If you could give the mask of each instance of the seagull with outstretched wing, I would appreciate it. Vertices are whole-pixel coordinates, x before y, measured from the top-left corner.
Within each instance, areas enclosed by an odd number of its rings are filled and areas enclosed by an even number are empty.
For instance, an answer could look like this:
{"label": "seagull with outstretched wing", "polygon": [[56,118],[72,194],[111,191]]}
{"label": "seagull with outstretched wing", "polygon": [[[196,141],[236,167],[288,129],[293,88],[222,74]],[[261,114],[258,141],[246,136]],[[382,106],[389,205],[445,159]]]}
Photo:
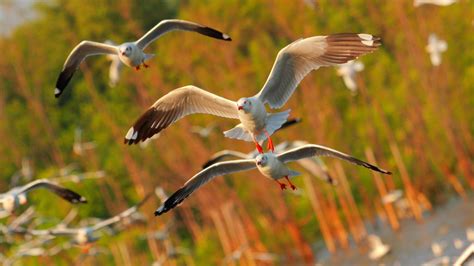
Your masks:
{"label": "seagull with outstretched wing", "polygon": [[133,67],[137,70],[140,69],[140,66],[149,67],[145,62],[155,55],[144,53],[144,49],[152,42],[161,36],[171,31],[189,31],[198,33],[210,37],[227,41],[232,41],[228,35],[209,27],[188,21],[173,19],[161,21],[153,28],[138,40],[134,42],[128,42],[118,45],[89,41],[83,41],[74,48],[69,55],[57,80],[54,94],[56,98],[61,95],[71,79],[73,75],[83,60],[89,56],[104,54],[118,56],[121,62],[129,67]]}
{"label": "seagull with outstretched wing", "polygon": [[255,96],[242,98],[237,101],[229,100],[193,86],[186,86],[174,90],[159,99],[140,117],[136,121],[128,131],[125,137],[125,144],[135,144],[152,137],[185,116],[198,113],[208,114],[235,119],[239,119],[241,123],[232,129],[224,132],[225,137],[254,142],[259,152],[263,154],[263,150],[259,143],[268,139],[268,149],[274,150],[273,144],[270,137],[287,120],[290,110],[277,113],[267,113],[265,106],[267,103],[272,109],[280,108],[286,103],[302,79],[310,72],[324,66],[333,66],[345,63],[360,56],[374,51],[381,45],[380,38],[369,34],[342,33],[323,36],[315,36],[295,41],[281,50],[278,54],[269,76],[261,91]]}
{"label": "seagull with outstretched wing", "polygon": [[87,201],[84,197],[73,191],[69,189],[63,187],[45,179],[39,179],[20,187],[16,187],[12,189],[7,192],[0,194],[0,202],[2,205],[4,210],[10,213],[12,213],[19,205],[23,205],[27,203],[27,199],[26,194],[34,190],[41,188],[47,189],[48,191],[52,192],[67,201],[74,204],[79,203],[87,203]]}
{"label": "seagull with outstretched wing", "polygon": [[289,179],[300,174],[287,167],[286,163],[316,156],[325,156],[334,157],[358,165],[363,166],[371,170],[386,174],[392,174],[390,172],[341,152],[321,145],[307,144],[279,154],[269,153],[260,154],[254,159],[235,160],[217,163],[201,171],[190,179],[178,190],[173,194],[155,211],[155,215],[160,215],[175,207],[201,186],[218,176],[249,170],[257,168],[262,175],[277,182],[282,190],[286,188],[287,185],[277,180],[285,178],[292,189],[296,189]]}

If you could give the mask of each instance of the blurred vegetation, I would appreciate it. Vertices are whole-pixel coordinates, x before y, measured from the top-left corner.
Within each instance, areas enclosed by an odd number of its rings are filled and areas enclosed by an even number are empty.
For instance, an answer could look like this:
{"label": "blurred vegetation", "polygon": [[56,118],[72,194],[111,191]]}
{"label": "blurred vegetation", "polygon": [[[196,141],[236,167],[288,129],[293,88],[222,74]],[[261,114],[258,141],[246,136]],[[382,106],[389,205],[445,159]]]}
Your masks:
{"label": "blurred vegetation", "polygon": [[[262,1],[250,0],[208,1],[56,0],[42,1],[36,5],[37,18],[20,26],[10,35],[0,39],[0,140],[0,191],[8,190],[10,178],[20,167],[23,157],[31,158],[36,178],[49,177],[67,164],[76,163],[82,171],[106,170],[107,176],[103,182],[89,181],[67,184],[88,198],[89,205],[74,207],[39,192],[32,196],[39,213],[60,219],[72,208],[78,208],[81,217],[109,217],[127,208],[156,186],[162,186],[170,194],[197,172],[208,156],[222,149],[253,150],[253,144],[226,139],[220,132],[234,127],[235,121],[203,115],[188,117],[167,130],[146,148],[122,145],[123,137],[132,123],[151,103],[172,89],[191,84],[231,99],[257,93],[265,81],[279,50],[298,38],[342,32],[364,32],[380,35],[384,44],[377,52],[360,58],[366,66],[357,79],[361,90],[353,97],[333,68],[324,68],[310,74],[305,78],[285,108],[292,108],[291,116],[303,118],[303,123],[274,135],[274,142],[300,139],[335,148],[366,159],[364,151],[368,146],[374,151],[377,164],[394,172],[389,188],[402,188],[399,169],[390,146],[398,147],[415,189],[425,194],[434,203],[455,194],[447,175],[455,176],[466,189],[473,176],[474,139],[474,42],[472,1],[464,1],[448,7],[425,6],[415,9],[410,1],[318,1],[314,8],[302,1]],[[145,234],[156,230],[173,217],[177,218],[172,240],[190,249],[196,265],[218,264],[227,252],[217,231],[219,216],[235,222],[231,243],[246,244],[254,250],[286,255],[297,261],[307,259],[304,250],[321,238],[318,220],[307,197],[299,197],[283,191],[255,171],[216,179],[194,194],[175,210],[159,218],[152,217],[153,210],[160,204],[156,199],[143,208],[149,223],[115,236],[102,238],[96,245],[116,250],[125,244],[134,265],[158,260]],[[137,72],[126,67],[118,86],[108,87],[108,62],[105,57],[90,57],[84,62],[61,98],[57,100],[53,95],[55,81],[69,52],[81,40],[105,41],[109,39],[117,43],[135,39],[166,17],[195,21],[221,30],[232,36],[232,43],[222,42],[196,34],[177,32],[166,35],[149,47],[148,52],[158,55],[150,62],[151,68]],[[370,219],[375,206],[370,202],[379,198],[371,173],[365,169],[343,164],[354,196],[364,218]],[[424,48],[432,31],[449,44],[440,67],[432,67]],[[83,139],[96,142],[97,147],[80,157],[73,153],[74,130],[79,127],[83,130]],[[81,252],[73,249],[51,259],[33,258],[24,261],[34,264],[55,263],[66,265]],[[218,128],[207,140],[194,135],[189,129],[194,125],[204,126],[214,122]],[[92,264],[124,264],[113,252],[86,260]],[[313,181],[315,188],[324,195],[332,196],[334,190],[320,181]],[[295,178],[295,184],[303,190],[303,178]],[[334,160],[326,159],[330,171],[334,172]],[[1,250],[6,256],[13,251],[1,245]],[[185,258],[178,258],[177,263],[191,263]]]}

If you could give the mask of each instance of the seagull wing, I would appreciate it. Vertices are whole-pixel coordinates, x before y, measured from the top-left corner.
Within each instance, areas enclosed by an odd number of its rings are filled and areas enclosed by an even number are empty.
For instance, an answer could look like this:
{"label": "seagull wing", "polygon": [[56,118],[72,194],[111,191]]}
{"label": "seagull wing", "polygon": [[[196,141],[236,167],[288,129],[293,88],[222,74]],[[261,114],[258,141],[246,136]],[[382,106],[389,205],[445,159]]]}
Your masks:
{"label": "seagull wing", "polygon": [[195,32],[214,38],[229,41],[231,41],[231,39],[228,35],[209,27],[192,22],[182,20],[173,19],[169,20],[164,20],[160,22],[137,41],[136,40],[136,45],[142,50],[146,48],[149,44],[167,32],[179,30],[184,31],[191,31]]}
{"label": "seagull wing", "polygon": [[257,96],[263,102],[269,104],[271,108],[279,108],[285,104],[303,78],[310,72],[324,66],[331,66],[345,63],[360,56],[374,51],[381,45],[380,38],[367,34],[343,33],[324,36],[316,36],[295,41],[281,50],[278,54],[272,69],[264,86]]}
{"label": "seagull wing", "polygon": [[215,177],[256,168],[255,159],[248,159],[246,160],[236,160],[225,162],[218,163],[211,166],[201,171],[185,183],[183,187],[182,187],[173,194],[155,211],[155,215],[160,215],[166,212],[175,207],[179,204],[192,193],[197,189]]}
{"label": "seagull wing", "polygon": [[358,159],[346,154],[330,148],[318,145],[309,144],[307,145],[301,146],[280,154],[278,155],[278,159],[285,163],[287,162],[296,161],[305,158],[316,156],[326,156],[338,158],[350,162],[354,164],[363,166],[372,170],[386,174],[391,174],[391,172],[385,170],[373,165]]}
{"label": "seagull wing", "polygon": [[242,159],[246,159],[253,158],[247,154],[242,153],[237,151],[229,150],[223,150],[218,152],[211,156],[211,157],[207,162],[203,164],[202,168],[204,169],[212,165],[225,160],[230,157],[234,157]]}
{"label": "seagull wing", "polygon": [[87,200],[82,196],[75,192],[71,190],[55,184],[45,179],[40,179],[32,182],[22,187],[18,190],[18,194],[26,193],[32,190],[40,188],[44,188],[54,193],[64,199],[74,204],[79,203],[87,203]]}
{"label": "seagull wing", "polygon": [[58,78],[56,83],[55,96],[56,98],[60,96],[71,79],[76,70],[79,66],[82,61],[87,57],[92,55],[105,54],[117,54],[117,47],[113,45],[110,45],[102,43],[89,41],[83,41],[75,47],[69,55]]}
{"label": "seagull wing", "polygon": [[187,115],[198,113],[209,114],[229,118],[238,119],[238,112],[235,102],[216,95],[201,89],[194,86],[186,86],[174,90],[164,96],[155,102],[133,125],[126,134],[124,142],[128,144],[135,144],[150,138],[178,120]]}

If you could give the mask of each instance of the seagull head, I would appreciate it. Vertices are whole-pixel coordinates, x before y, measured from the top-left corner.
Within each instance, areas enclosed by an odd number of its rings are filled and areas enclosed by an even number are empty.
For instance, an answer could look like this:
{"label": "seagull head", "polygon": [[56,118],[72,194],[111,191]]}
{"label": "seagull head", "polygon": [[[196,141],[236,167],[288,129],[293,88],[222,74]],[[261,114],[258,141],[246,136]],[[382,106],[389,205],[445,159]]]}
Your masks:
{"label": "seagull head", "polygon": [[129,57],[131,55],[132,51],[132,46],[128,44],[124,44],[119,47],[119,54],[122,56]]}
{"label": "seagull head", "polygon": [[267,165],[268,161],[268,155],[264,154],[259,154],[256,158],[256,163],[258,167],[263,167]]}
{"label": "seagull head", "polygon": [[25,193],[20,193],[22,194],[17,195],[20,205],[23,205],[27,203],[27,198]]}
{"label": "seagull head", "polygon": [[250,98],[242,98],[237,101],[237,108],[239,111],[243,111],[247,113],[251,111],[252,106],[252,102]]}

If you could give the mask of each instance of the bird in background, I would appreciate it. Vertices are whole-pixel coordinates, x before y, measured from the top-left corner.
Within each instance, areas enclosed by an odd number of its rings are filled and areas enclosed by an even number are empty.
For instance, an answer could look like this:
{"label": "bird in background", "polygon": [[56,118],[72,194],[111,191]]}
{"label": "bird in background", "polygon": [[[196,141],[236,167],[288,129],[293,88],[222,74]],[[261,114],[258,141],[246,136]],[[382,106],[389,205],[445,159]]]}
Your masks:
{"label": "bird in background", "polygon": [[[110,87],[115,87],[118,83],[120,79],[121,71],[124,65],[121,61],[120,57],[117,55],[111,54],[107,54],[107,60],[110,61],[109,74],[109,83],[108,83]],[[115,46],[116,44],[112,41],[107,39],[104,43],[108,45],[110,45]]]}
{"label": "bird in background", "polygon": [[343,33],[324,36],[315,36],[295,41],[281,50],[278,54],[272,69],[265,84],[259,93],[251,97],[244,97],[234,101],[221,97],[191,85],[175,89],[159,99],[142,115],[136,121],[126,134],[124,142],[129,145],[138,143],[155,135],[185,116],[198,113],[208,114],[240,120],[241,123],[232,129],[224,132],[226,137],[255,143],[257,151],[264,153],[260,143],[268,139],[267,149],[273,151],[274,147],[270,136],[285,123],[289,115],[290,110],[277,113],[268,113],[264,104],[267,104],[273,109],[280,108],[287,102],[302,79],[310,72],[324,66],[333,66],[345,63],[360,56],[374,51],[381,45],[380,38],[369,34]]}
{"label": "bird in background", "polygon": [[[309,158],[304,158],[297,161],[300,165],[303,168],[313,175],[317,177],[330,184],[335,185],[337,184],[336,180],[330,175],[326,166],[322,160],[318,157],[311,157]],[[230,158],[249,159],[256,158],[259,154],[257,150],[251,152],[246,154],[241,152],[230,150],[223,150],[216,153],[205,163],[204,163],[202,168],[204,169],[216,163],[228,160]],[[309,144],[308,142],[304,141],[296,140],[298,141],[286,141],[279,144],[275,147],[275,153],[282,153],[288,150],[292,149]]]}
{"label": "bird in background", "polygon": [[76,155],[81,156],[82,156],[86,153],[84,152],[95,149],[96,145],[95,142],[83,142],[82,139],[82,129],[80,128],[76,128],[75,131],[73,147],[73,151]]}
{"label": "bird in background", "polygon": [[361,72],[364,68],[364,64],[361,62],[357,60],[352,60],[344,64],[340,65],[337,69],[337,74],[342,77],[343,80],[345,85],[353,94],[357,94],[357,90],[356,75],[357,72]]}
{"label": "bird in background", "polygon": [[232,41],[228,35],[209,27],[188,21],[172,19],[161,21],[138,40],[133,42],[126,42],[119,45],[115,45],[90,41],[83,41],[76,46],[71,52],[66,60],[62,70],[57,80],[54,93],[56,98],[60,96],[70,81],[72,77],[82,61],[89,56],[102,54],[118,56],[121,62],[129,67],[133,67],[138,71],[141,66],[148,67],[147,61],[156,55],[144,53],[144,50],[149,44],[163,35],[171,31],[189,31],[198,33],[213,38],[228,41]]}
{"label": "bird in background", "polygon": [[448,6],[453,4],[457,2],[457,0],[414,0],[414,3],[413,3],[415,7],[419,7],[419,6],[428,4],[440,6]]}
{"label": "bird in background", "polygon": [[348,155],[330,148],[318,145],[309,144],[301,146],[277,155],[271,152],[260,154],[254,159],[233,160],[214,164],[198,173],[190,179],[179,189],[174,193],[155,211],[155,215],[160,215],[175,207],[179,204],[192,193],[201,186],[218,176],[249,170],[257,168],[261,174],[268,178],[277,182],[281,189],[286,189],[287,185],[279,181],[279,179],[285,178],[292,189],[297,189],[288,178],[300,175],[299,173],[287,167],[286,163],[303,159],[315,156],[329,156],[344,160],[357,165],[363,166],[374,171],[380,172],[384,174],[391,174],[391,172],[382,169],[378,167]]}
{"label": "bird in background", "polygon": [[21,205],[27,204],[27,193],[40,188],[43,188],[57,195],[67,201],[74,204],[79,203],[87,203],[87,201],[84,197],[73,191],[53,183],[45,179],[39,179],[20,187],[16,187],[4,193],[0,194],[0,202],[4,210],[9,213],[13,213],[13,211]]}
{"label": "bird in background", "polygon": [[446,42],[446,41],[439,39],[437,35],[433,33],[431,33],[428,38],[428,43],[425,49],[429,53],[431,62],[433,66],[438,66],[440,65],[442,60],[441,55],[441,54],[447,50],[448,46]]}
{"label": "bird in background", "polygon": [[376,235],[370,234],[367,239],[370,249],[371,249],[368,256],[372,260],[378,260],[390,252],[391,248],[388,244],[384,244],[378,236]]}

